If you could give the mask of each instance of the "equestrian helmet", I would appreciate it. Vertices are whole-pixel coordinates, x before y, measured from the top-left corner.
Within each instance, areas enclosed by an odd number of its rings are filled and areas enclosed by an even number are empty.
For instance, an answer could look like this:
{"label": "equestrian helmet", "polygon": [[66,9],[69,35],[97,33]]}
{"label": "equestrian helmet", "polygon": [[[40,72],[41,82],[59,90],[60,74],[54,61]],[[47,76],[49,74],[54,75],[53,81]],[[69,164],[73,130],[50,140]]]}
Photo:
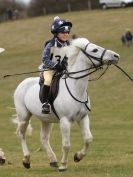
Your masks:
{"label": "equestrian helmet", "polygon": [[72,27],[72,23],[68,21],[61,19],[57,16],[58,17],[55,17],[53,22],[51,26],[51,33],[56,34],[60,33],[61,31],[63,33],[68,32],[69,33]]}

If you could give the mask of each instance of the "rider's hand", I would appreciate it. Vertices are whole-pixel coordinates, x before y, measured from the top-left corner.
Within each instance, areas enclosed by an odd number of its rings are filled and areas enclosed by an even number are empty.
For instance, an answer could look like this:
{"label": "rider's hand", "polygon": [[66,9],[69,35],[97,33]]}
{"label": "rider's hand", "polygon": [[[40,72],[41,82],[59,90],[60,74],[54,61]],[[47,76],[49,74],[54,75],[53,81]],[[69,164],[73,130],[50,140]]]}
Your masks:
{"label": "rider's hand", "polygon": [[61,72],[65,69],[64,68],[60,63],[56,63],[58,64],[55,64],[54,68],[59,72]]}

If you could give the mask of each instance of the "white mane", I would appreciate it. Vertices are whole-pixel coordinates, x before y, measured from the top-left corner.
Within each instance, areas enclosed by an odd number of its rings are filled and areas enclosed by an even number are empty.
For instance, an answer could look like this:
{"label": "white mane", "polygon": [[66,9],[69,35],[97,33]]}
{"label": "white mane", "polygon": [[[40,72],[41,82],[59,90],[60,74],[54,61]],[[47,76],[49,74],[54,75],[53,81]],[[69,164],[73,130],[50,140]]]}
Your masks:
{"label": "white mane", "polygon": [[72,46],[73,45],[82,49],[86,48],[85,47],[89,42],[89,40],[85,38],[76,38],[78,39],[74,39],[72,42]]}
{"label": "white mane", "polygon": [[62,51],[65,49],[67,50],[67,52],[65,51],[66,52],[69,59],[68,62],[70,67],[71,66],[75,63],[76,59],[77,61],[77,56],[82,48],[84,50],[86,45],[89,43],[88,39],[84,38],[78,38],[76,39],[75,39],[71,41],[71,45],[64,48],[64,49],[62,47]]}
{"label": "white mane", "polygon": [[[76,39],[75,39],[71,41],[71,45],[60,48],[54,47],[54,55],[57,56],[55,55],[60,55],[62,59],[63,59],[66,54],[67,56],[71,61],[75,61],[75,60],[77,56],[77,55],[82,48],[84,50],[86,45],[89,43],[88,39],[84,38],[78,38]],[[56,60],[56,57],[52,57],[55,58]]]}

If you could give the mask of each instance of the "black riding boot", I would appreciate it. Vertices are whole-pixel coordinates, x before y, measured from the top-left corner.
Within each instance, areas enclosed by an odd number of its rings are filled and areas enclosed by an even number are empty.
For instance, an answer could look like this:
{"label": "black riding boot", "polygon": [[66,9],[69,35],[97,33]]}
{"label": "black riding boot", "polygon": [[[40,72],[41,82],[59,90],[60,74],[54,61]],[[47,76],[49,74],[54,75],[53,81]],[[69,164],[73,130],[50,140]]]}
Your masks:
{"label": "black riding boot", "polygon": [[42,113],[45,114],[49,114],[51,111],[51,106],[48,101],[49,92],[50,88],[50,86],[44,85],[42,85],[40,89],[40,95],[39,93],[40,98],[40,102],[41,101],[43,105],[42,106]]}

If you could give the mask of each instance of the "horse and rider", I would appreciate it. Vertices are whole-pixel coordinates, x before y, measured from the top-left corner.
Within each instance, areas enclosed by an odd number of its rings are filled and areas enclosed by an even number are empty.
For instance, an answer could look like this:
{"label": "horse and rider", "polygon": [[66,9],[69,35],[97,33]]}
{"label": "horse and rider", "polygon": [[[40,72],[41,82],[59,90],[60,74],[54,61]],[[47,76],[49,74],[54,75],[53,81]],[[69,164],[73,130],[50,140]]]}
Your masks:
{"label": "horse and rider", "polygon": [[[53,34],[53,38],[45,43],[45,44],[42,56],[42,63],[39,67],[39,70],[42,71],[40,75],[40,92],[39,97],[40,95],[40,100],[42,103],[42,113],[47,114],[51,112],[51,105],[50,105],[48,97],[49,97],[49,92],[52,79],[56,71],[61,72],[65,69],[65,66],[61,64],[60,59],[60,55],[55,55],[55,48],[62,48],[62,47],[70,45],[69,36],[70,31],[72,27],[72,23],[63,19],[62,19],[57,16],[56,16],[51,26],[51,33]],[[66,64],[67,66],[67,63]]]}
{"label": "horse and rider", "polygon": [[[62,19],[58,17],[55,17],[51,27],[51,33],[53,34],[53,38],[45,43],[42,58],[42,63],[39,67],[40,77],[33,77],[27,78],[19,84],[14,93],[14,102],[16,113],[16,118],[15,122],[18,124],[17,129],[17,134],[20,140],[21,145],[23,153],[23,164],[25,168],[30,168],[30,153],[29,149],[27,145],[25,133],[30,122],[29,121],[32,115],[33,115],[41,121],[41,127],[40,138],[42,144],[46,150],[51,167],[58,167],[59,171],[63,171],[67,170],[68,166],[68,156],[71,144],[70,139],[71,126],[73,122],[77,122],[80,128],[82,134],[83,142],[83,147],[74,153],[74,161],[78,162],[84,158],[87,153],[90,144],[93,138],[90,128],[89,118],[88,111],[90,107],[90,100],[87,92],[88,90],[88,83],[90,74],[95,72],[99,69],[104,65],[109,66],[118,62],[120,57],[116,52],[109,50],[92,43],[86,38],[78,38],[71,41],[71,44],[69,41],[69,34],[72,27],[72,23],[68,21]],[[62,156],[59,168],[58,166],[56,154],[54,152],[49,141],[52,129],[52,123],[60,123],[60,128],[62,140]],[[53,83],[58,77],[60,76],[58,84],[58,93],[56,98],[51,103],[51,97],[49,98],[49,94],[51,94],[51,89],[53,89]]]}

